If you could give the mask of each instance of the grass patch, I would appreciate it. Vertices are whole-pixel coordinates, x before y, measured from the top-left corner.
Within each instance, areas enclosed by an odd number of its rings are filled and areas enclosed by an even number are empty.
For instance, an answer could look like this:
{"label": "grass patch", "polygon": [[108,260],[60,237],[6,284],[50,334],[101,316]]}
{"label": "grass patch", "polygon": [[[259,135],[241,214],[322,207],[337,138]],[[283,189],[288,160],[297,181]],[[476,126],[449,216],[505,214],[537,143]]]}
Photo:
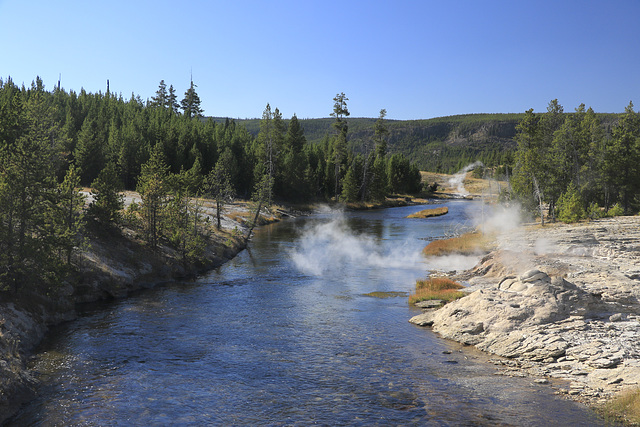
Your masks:
{"label": "grass patch", "polygon": [[640,425],[640,388],[623,392],[615,397],[610,401],[603,405],[599,410],[607,421],[613,421],[622,422],[628,425]]}
{"label": "grass patch", "polygon": [[436,217],[444,215],[448,213],[448,207],[437,207],[439,208],[426,209],[412,214],[407,216],[407,218],[423,218]]}
{"label": "grass patch", "polygon": [[251,217],[251,212],[245,211],[232,211],[228,213],[227,212],[226,217],[232,221],[242,224],[243,224],[248,221]]}
{"label": "grass patch", "polygon": [[485,252],[489,251],[490,240],[483,234],[476,232],[466,233],[456,237],[440,240],[436,240],[428,244],[423,250],[423,254],[426,256],[440,256],[452,254],[472,255],[481,252]]}
{"label": "grass patch", "polygon": [[406,297],[407,293],[405,292],[393,291],[376,291],[364,294],[363,295],[365,296],[384,299],[386,298],[401,297]]}
{"label": "grass patch", "polygon": [[448,278],[442,277],[435,277],[416,281],[416,293],[409,296],[409,303],[414,304],[421,301],[430,300],[441,300],[448,302],[458,299],[466,295],[466,293],[459,290],[464,288],[464,286]]}

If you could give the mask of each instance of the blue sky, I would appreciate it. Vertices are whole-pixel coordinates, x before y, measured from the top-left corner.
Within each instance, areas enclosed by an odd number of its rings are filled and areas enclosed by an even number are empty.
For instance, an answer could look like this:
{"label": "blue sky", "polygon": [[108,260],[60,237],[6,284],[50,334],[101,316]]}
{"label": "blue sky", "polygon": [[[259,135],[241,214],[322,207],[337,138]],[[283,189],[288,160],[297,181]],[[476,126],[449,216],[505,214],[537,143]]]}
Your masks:
{"label": "blue sky", "polygon": [[240,118],[259,117],[268,101],[287,118],[296,113],[299,118],[328,117],[332,109],[334,95],[343,91],[349,99],[348,107],[353,117],[376,117],[381,108],[386,108],[390,119],[418,119],[469,113],[544,111],[549,101],[555,98],[570,112],[582,102],[600,112],[622,112],[631,99],[640,107],[640,0],[609,1],[432,1],[426,0],[360,1],[266,0],[252,1],[130,0],[126,1],[0,0],[0,76],[28,85],[38,74],[50,90],[61,76],[62,87],[69,90],[105,91],[108,78],[111,90],[128,98],[134,93],[145,99],[153,96],[161,79],[174,86],[181,99],[189,85],[191,71],[206,115]]}

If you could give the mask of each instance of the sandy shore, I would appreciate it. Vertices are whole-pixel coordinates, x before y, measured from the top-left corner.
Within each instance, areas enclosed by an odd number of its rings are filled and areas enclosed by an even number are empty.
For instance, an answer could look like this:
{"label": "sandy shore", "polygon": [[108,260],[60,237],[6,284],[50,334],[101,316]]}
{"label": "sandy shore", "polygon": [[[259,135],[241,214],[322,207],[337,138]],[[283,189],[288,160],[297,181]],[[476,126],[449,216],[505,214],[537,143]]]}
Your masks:
{"label": "sandy shore", "polygon": [[532,376],[536,382],[545,383],[554,378],[564,380],[558,391],[581,401],[593,404],[602,403],[621,390],[638,387],[640,382],[640,217],[618,217],[571,225],[557,224],[522,227],[502,235],[495,250],[484,258],[475,268],[457,276],[469,286],[470,295],[436,310],[427,310],[410,321],[431,328],[442,336],[503,357],[495,360],[503,375]]}

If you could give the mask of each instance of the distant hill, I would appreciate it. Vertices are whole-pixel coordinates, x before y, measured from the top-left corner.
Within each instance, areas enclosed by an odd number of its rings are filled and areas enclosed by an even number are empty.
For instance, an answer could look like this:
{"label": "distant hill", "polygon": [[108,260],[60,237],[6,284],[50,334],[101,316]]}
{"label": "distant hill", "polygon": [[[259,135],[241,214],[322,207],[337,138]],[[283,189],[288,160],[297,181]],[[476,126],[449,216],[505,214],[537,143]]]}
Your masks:
{"label": "distant hill", "polygon": [[[389,131],[388,148],[390,153],[402,153],[414,162],[421,170],[445,173],[452,173],[473,162],[479,160],[488,166],[497,166],[510,163],[516,146],[515,138],[517,125],[524,116],[524,112],[511,114],[472,114],[451,116],[420,120],[386,120]],[[347,118],[349,129],[349,142],[356,151],[366,141],[371,141],[373,137],[373,126],[376,118]],[[320,118],[318,119],[299,119],[305,131],[305,136],[309,142],[318,143],[327,135],[331,135],[334,118]],[[250,133],[258,135],[260,119],[236,120],[237,123],[245,126]],[[618,115],[612,114],[602,114],[605,121],[613,120]],[[218,122],[224,122],[226,118],[212,118]]]}

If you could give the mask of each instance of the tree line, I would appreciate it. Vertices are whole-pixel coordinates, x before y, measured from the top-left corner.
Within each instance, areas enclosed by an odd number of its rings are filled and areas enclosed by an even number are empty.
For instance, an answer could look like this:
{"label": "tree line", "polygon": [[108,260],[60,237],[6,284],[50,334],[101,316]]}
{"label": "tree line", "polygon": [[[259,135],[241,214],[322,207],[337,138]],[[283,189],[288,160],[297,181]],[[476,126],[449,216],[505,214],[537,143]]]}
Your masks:
{"label": "tree line", "polygon": [[[128,100],[111,92],[97,93],[66,91],[58,86],[49,92],[39,77],[28,87],[16,85],[10,78],[0,81],[0,289],[18,289],[22,283],[54,283],[72,268],[72,253],[83,244],[86,223],[108,228],[122,222],[140,228],[148,244],[154,248],[163,241],[178,249],[186,263],[195,260],[204,248],[208,226],[203,218],[200,197],[207,196],[216,200],[218,229],[223,204],[233,197],[254,198],[263,203],[321,200],[348,201],[380,201],[389,193],[408,193],[420,191],[420,172],[402,155],[387,153],[384,109],[375,124],[375,138],[358,154],[349,146],[347,97],[342,93],[335,96],[332,113],[333,129],[317,144],[308,143],[297,116],[285,121],[278,109],[267,104],[260,121],[260,129],[256,137],[230,119],[220,124],[204,118],[200,100],[193,80],[180,101],[173,86],[161,81],[154,96],[146,101],[133,94]],[[137,190],[142,200],[124,210],[121,190]],[[82,186],[91,188],[89,204],[79,190]]]}
{"label": "tree line", "polygon": [[514,156],[514,166],[512,183],[515,194],[531,209],[539,210],[543,219],[543,206],[547,211],[547,215],[553,219],[558,218],[565,221],[574,221],[588,217],[599,217],[611,210],[628,213],[637,212],[640,207],[640,118],[631,101],[616,121],[603,120],[590,108],[586,109],[584,104],[579,105],[573,113],[565,113],[563,108],[555,98],[548,105],[546,113],[534,113],[532,109],[528,110],[518,126],[516,139],[518,146]]}

